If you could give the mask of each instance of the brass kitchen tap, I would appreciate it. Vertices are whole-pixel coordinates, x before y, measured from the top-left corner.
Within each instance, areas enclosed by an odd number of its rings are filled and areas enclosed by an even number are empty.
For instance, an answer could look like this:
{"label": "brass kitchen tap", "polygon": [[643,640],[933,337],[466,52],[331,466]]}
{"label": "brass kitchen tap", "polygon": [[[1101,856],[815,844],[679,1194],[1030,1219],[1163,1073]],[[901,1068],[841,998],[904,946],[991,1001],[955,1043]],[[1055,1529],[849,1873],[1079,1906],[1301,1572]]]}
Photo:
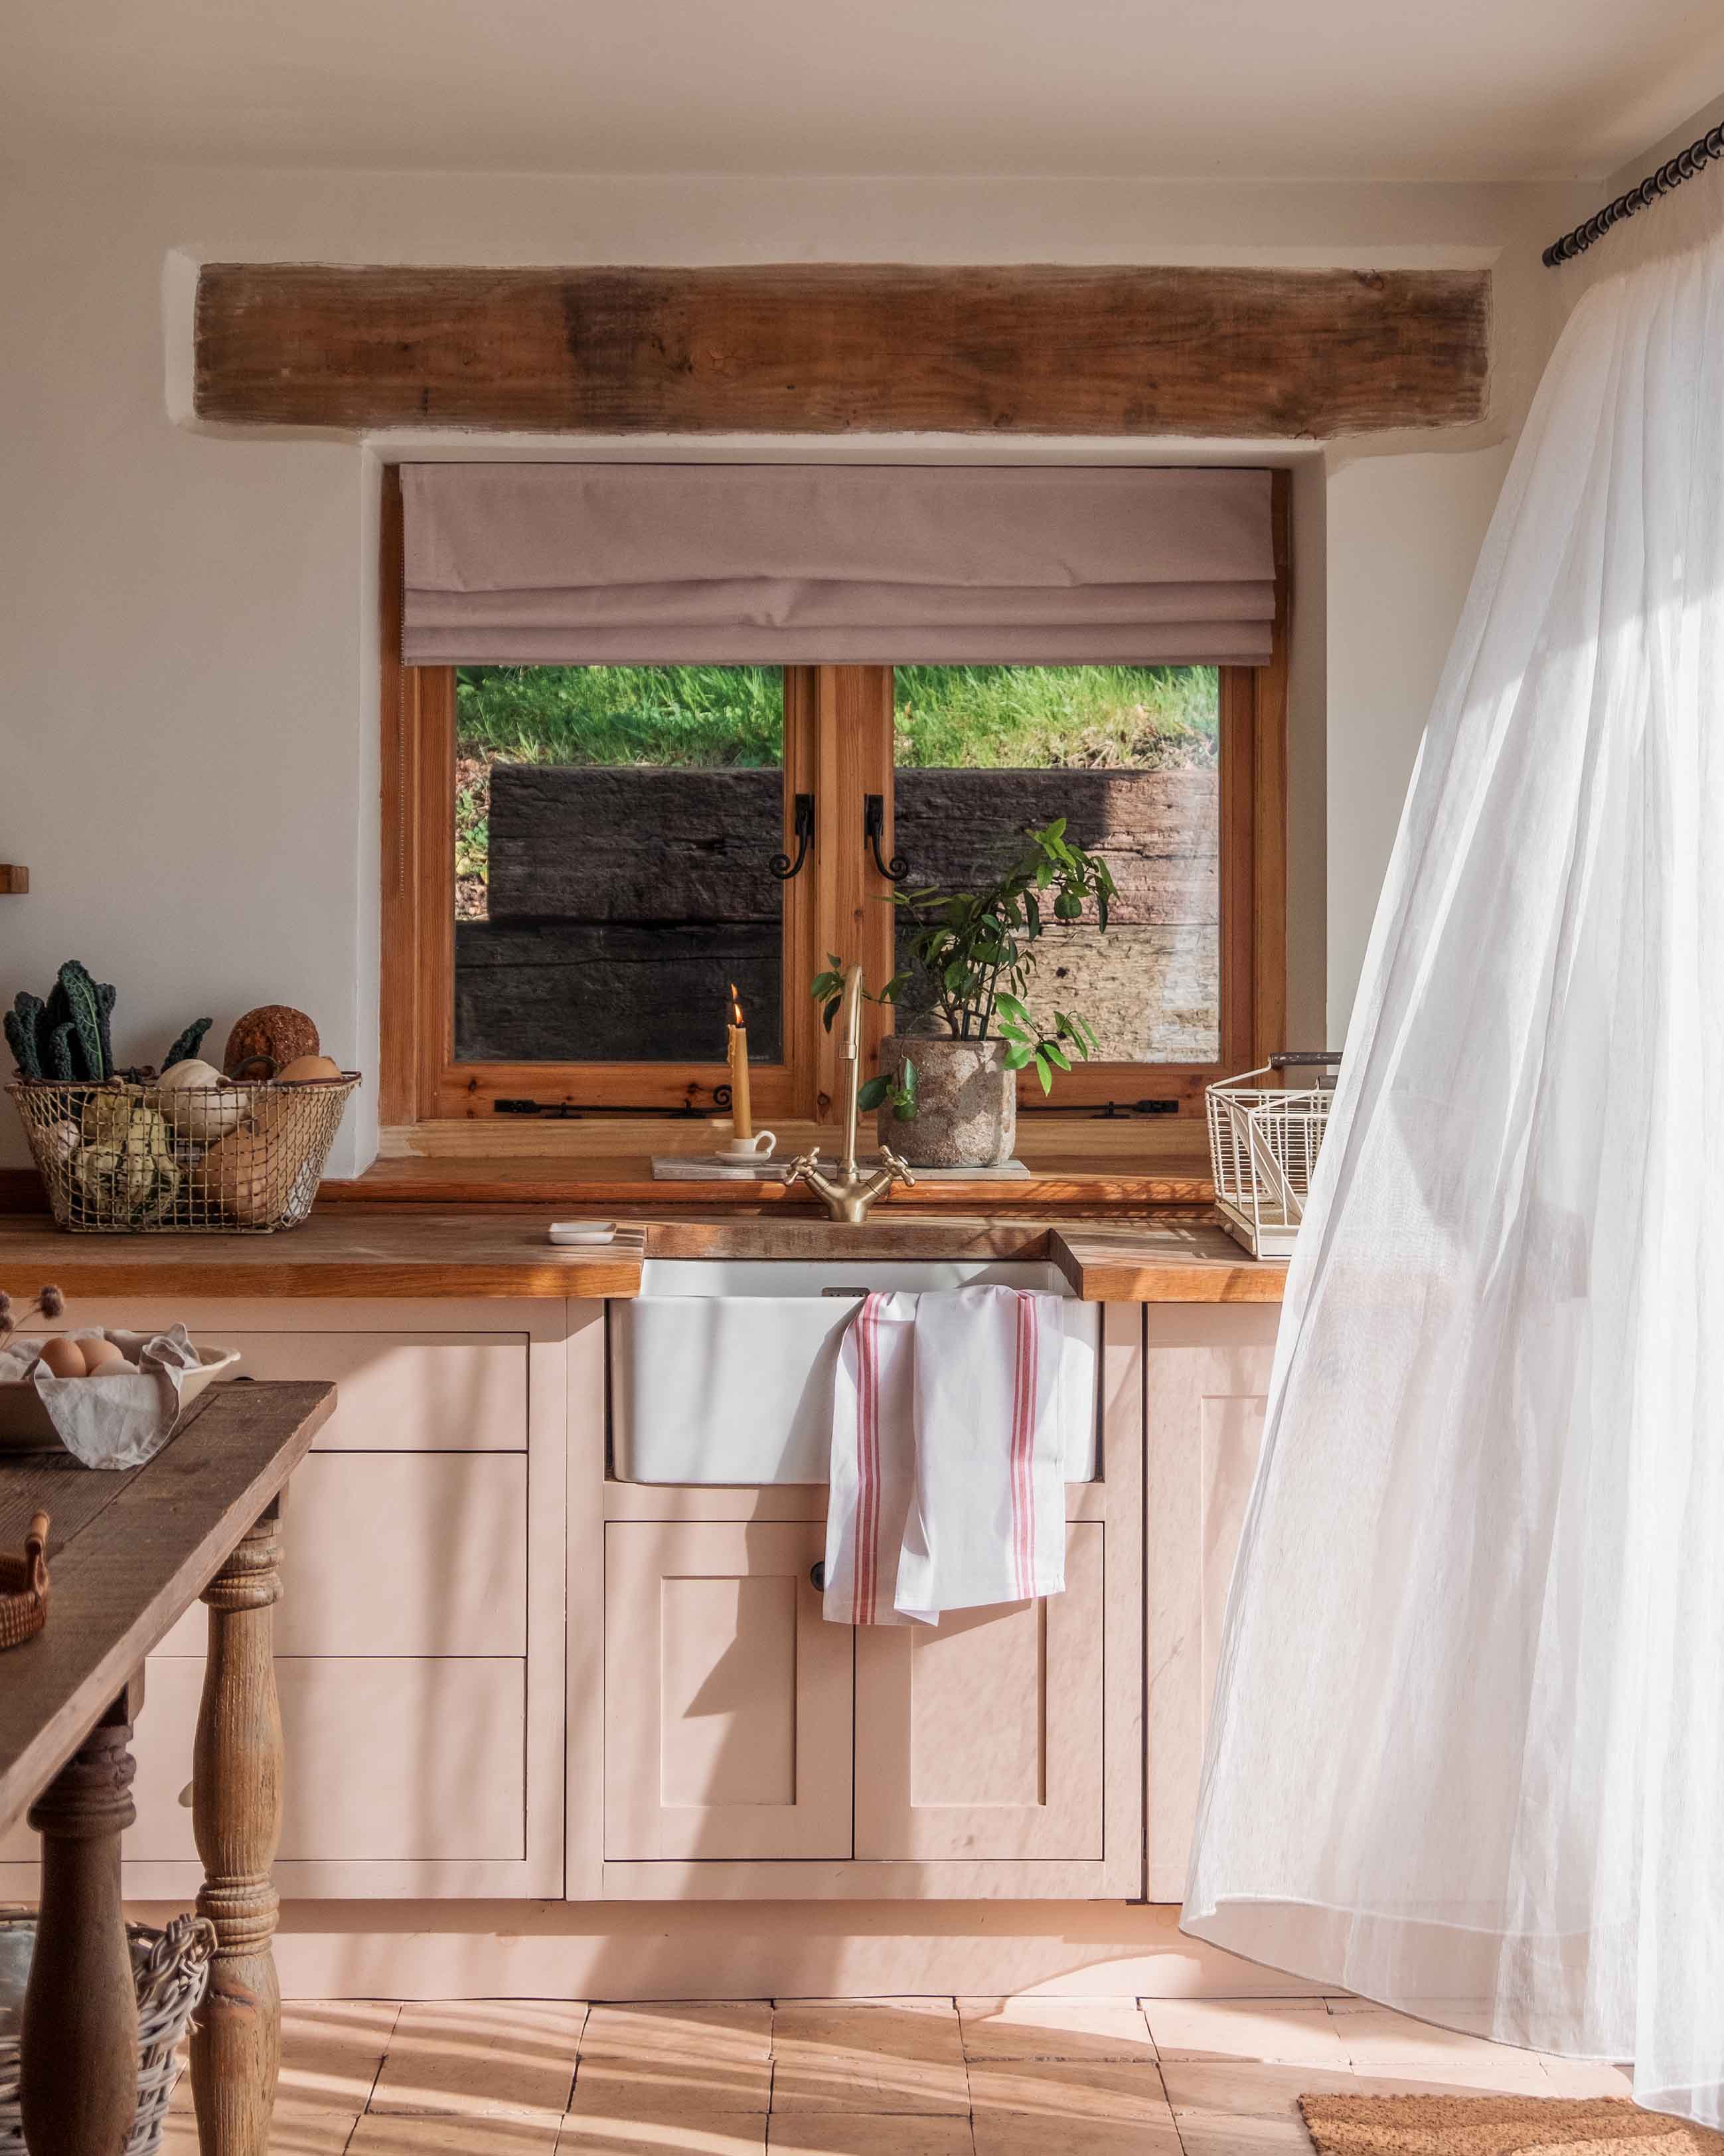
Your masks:
{"label": "brass kitchen tap", "polygon": [[874,1203],[899,1181],[913,1187],[916,1179],[906,1163],[882,1142],[880,1149],[882,1166],[870,1174],[862,1173],[856,1157],[860,1076],[859,1036],[863,968],[856,963],[847,970],[843,1003],[844,1029],[842,1055],[848,1066],[844,1152],[835,1175],[829,1176],[819,1170],[818,1149],[795,1158],[785,1177],[786,1188],[803,1180],[823,1199],[833,1219],[859,1224],[865,1222]]}

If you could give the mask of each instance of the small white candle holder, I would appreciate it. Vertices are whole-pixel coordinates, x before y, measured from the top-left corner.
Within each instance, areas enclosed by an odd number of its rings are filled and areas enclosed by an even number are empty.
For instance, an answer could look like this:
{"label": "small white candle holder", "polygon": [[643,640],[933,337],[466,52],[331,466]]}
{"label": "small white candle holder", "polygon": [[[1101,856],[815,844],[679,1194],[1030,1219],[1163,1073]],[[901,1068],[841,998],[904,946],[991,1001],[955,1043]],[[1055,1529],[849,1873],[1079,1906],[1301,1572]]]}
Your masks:
{"label": "small white candle holder", "polygon": [[776,1145],[776,1134],[768,1130],[762,1130],[748,1137],[732,1137],[722,1149],[722,1158],[742,1163],[772,1158]]}

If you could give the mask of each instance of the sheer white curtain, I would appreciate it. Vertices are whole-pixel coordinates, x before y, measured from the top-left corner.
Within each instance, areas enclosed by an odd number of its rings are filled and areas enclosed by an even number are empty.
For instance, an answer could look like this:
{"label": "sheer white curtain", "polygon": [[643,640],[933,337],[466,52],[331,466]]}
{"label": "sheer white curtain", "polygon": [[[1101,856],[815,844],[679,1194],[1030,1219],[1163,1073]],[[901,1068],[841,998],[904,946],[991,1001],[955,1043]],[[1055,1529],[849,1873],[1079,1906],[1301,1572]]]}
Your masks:
{"label": "sheer white curtain", "polygon": [[1433,711],[1378,913],[1311,1210],[1290,1268],[1261,1466],[1232,1590],[1184,1924],[1217,1944],[1455,2026],[1572,2055],[1632,2060],[1640,2102],[1724,2124],[1724,187],[1713,171],[1598,244],[1514,459]]}

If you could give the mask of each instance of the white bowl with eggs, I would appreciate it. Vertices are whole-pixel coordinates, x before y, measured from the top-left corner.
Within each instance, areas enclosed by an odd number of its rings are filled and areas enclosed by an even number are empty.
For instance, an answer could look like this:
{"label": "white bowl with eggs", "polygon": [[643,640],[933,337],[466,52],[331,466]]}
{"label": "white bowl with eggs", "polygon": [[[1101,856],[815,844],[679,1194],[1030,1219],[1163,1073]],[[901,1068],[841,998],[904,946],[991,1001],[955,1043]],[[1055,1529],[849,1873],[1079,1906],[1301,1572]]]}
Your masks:
{"label": "white bowl with eggs", "polygon": [[[95,1387],[115,1380],[135,1380],[141,1375],[135,1357],[145,1340],[154,1336],[90,1332],[51,1335],[44,1341],[39,1358],[50,1377],[69,1378]],[[58,1448],[59,1440],[33,1377],[0,1382],[0,1451]],[[242,1359],[239,1350],[199,1345],[199,1368],[184,1371],[180,1381],[180,1408],[182,1415],[210,1383],[230,1371]],[[74,1367],[68,1349],[75,1350],[79,1367]]]}

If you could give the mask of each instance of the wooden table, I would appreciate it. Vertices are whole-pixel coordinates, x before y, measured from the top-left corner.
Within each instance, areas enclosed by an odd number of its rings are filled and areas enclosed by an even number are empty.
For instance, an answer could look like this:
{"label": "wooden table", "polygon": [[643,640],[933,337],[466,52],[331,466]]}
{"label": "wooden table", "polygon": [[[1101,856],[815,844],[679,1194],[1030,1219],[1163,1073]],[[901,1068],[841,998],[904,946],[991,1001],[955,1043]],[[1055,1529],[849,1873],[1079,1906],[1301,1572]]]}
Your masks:
{"label": "wooden table", "polygon": [[199,1595],[209,1607],[209,1648],[193,1757],[193,1825],[205,1875],[197,1905],[217,1931],[209,1991],[192,2037],[192,2076],[201,2148],[218,2156],[265,2156],[279,2064],[280,2000],[271,1948],[278,1903],[269,1873],[280,1835],[281,1738],[272,1660],[273,1604],[280,1597],[280,1493],[336,1402],[332,1384],[245,1382],[211,1387],[156,1459],[129,1474],[84,1471],[68,1455],[0,1455],[0,1546],[20,1549],[31,1512],[51,1513],[49,1614],[43,1634],[0,1656],[0,1831],[24,1812],[42,1837],[41,1904],[22,2030],[23,2125],[30,2156],[87,2156],[121,2148],[136,2102],[137,2016],[121,1897],[121,1835],[134,1819],[129,1744],[145,1657]]}

